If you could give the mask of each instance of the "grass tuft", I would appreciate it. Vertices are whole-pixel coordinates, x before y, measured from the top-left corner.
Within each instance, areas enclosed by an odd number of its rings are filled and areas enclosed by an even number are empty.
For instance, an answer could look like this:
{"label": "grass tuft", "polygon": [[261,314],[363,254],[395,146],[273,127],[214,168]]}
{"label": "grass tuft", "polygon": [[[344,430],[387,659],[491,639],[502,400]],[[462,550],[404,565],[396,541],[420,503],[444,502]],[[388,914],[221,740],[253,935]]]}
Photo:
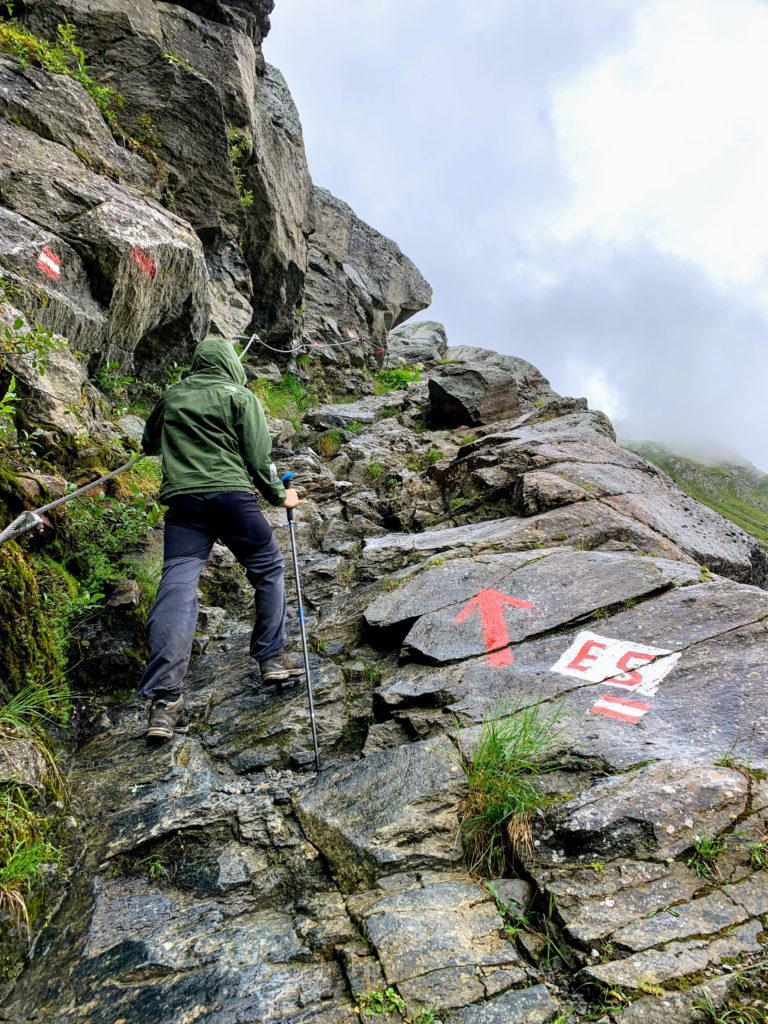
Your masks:
{"label": "grass tuft", "polygon": [[538,703],[528,707],[496,712],[485,720],[471,755],[464,764],[469,786],[469,796],[462,824],[462,836],[469,866],[472,871],[488,877],[503,876],[517,857],[531,847],[531,816],[545,799],[534,783],[535,776],[556,767],[548,758],[559,733],[563,714],[561,705],[551,710]]}

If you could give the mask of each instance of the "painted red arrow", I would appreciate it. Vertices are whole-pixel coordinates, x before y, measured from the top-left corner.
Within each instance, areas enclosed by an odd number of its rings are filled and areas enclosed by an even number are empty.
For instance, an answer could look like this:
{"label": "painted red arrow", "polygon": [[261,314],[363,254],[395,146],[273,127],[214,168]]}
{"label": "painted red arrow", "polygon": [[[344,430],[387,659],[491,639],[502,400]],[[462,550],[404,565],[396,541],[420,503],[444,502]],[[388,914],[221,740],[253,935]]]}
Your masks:
{"label": "painted red arrow", "polygon": [[488,663],[493,667],[503,667],[513,664],[514,656],[509,646],[509,637],[504,612],[504,606],[508,605],[527,610],[533,610],[535,605],[500,592],[491,588],[482,591],[469,601],[453,621],[457,624],[463,623],[478,609],[482,624],[484,640],[488,652]]}

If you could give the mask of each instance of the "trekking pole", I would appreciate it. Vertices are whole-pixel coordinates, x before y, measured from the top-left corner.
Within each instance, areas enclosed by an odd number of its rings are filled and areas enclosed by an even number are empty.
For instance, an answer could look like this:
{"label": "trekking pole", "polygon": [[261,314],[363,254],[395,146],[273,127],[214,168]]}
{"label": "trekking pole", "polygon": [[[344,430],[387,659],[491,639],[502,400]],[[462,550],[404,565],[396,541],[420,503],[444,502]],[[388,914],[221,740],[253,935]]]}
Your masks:
{"label": "trekking pole", "polygon": [[[295,531],[294,509],[288,508],[287,513],[297,596],[298,614],[300,625],[310,718],[316,769],[319,774],[321,770],[320,759],[309,660],[309,656],[301,591],[297,547]],[[290,482],[296,475],[291,472],[279,477],[284,484]]]}

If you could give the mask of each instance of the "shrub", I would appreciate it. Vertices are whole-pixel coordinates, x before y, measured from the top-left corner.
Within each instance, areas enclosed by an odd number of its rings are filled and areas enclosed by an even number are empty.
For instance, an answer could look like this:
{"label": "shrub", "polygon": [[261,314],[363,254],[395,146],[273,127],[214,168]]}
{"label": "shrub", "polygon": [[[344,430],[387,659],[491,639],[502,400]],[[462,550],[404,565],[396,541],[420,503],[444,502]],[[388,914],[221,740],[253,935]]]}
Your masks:
{"label": "shrub", "polygon": [[498,711],[485,719],[471,756],[463,762],[469,786],[468,802],[462,822],[462,835],[470,869],[488,877],[503,876],[510,862],[530,844],[531,814],[543,801],[542,793],[533,785],[535,776],[556,766],[547,758],[559,732],[558,726],[562,718],[562,707],[547,711],[540,702],[529,707]]}

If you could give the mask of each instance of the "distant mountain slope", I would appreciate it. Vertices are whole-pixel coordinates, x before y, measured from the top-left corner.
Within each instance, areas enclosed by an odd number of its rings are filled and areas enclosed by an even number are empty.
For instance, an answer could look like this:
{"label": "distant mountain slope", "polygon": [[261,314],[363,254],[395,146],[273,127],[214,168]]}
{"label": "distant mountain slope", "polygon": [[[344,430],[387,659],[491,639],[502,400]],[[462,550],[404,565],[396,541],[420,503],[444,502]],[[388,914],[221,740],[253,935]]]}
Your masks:
{"label": "distant mountain slope", "polygon": [[637,441],[621,441],[623,446],[643,456],[663,470],[689,495],[716,511],[758,539],[764,546],[768,547],[768,476],[745,460],[735,458],[710,460],[703,456],[696,459],[655,442]]}

